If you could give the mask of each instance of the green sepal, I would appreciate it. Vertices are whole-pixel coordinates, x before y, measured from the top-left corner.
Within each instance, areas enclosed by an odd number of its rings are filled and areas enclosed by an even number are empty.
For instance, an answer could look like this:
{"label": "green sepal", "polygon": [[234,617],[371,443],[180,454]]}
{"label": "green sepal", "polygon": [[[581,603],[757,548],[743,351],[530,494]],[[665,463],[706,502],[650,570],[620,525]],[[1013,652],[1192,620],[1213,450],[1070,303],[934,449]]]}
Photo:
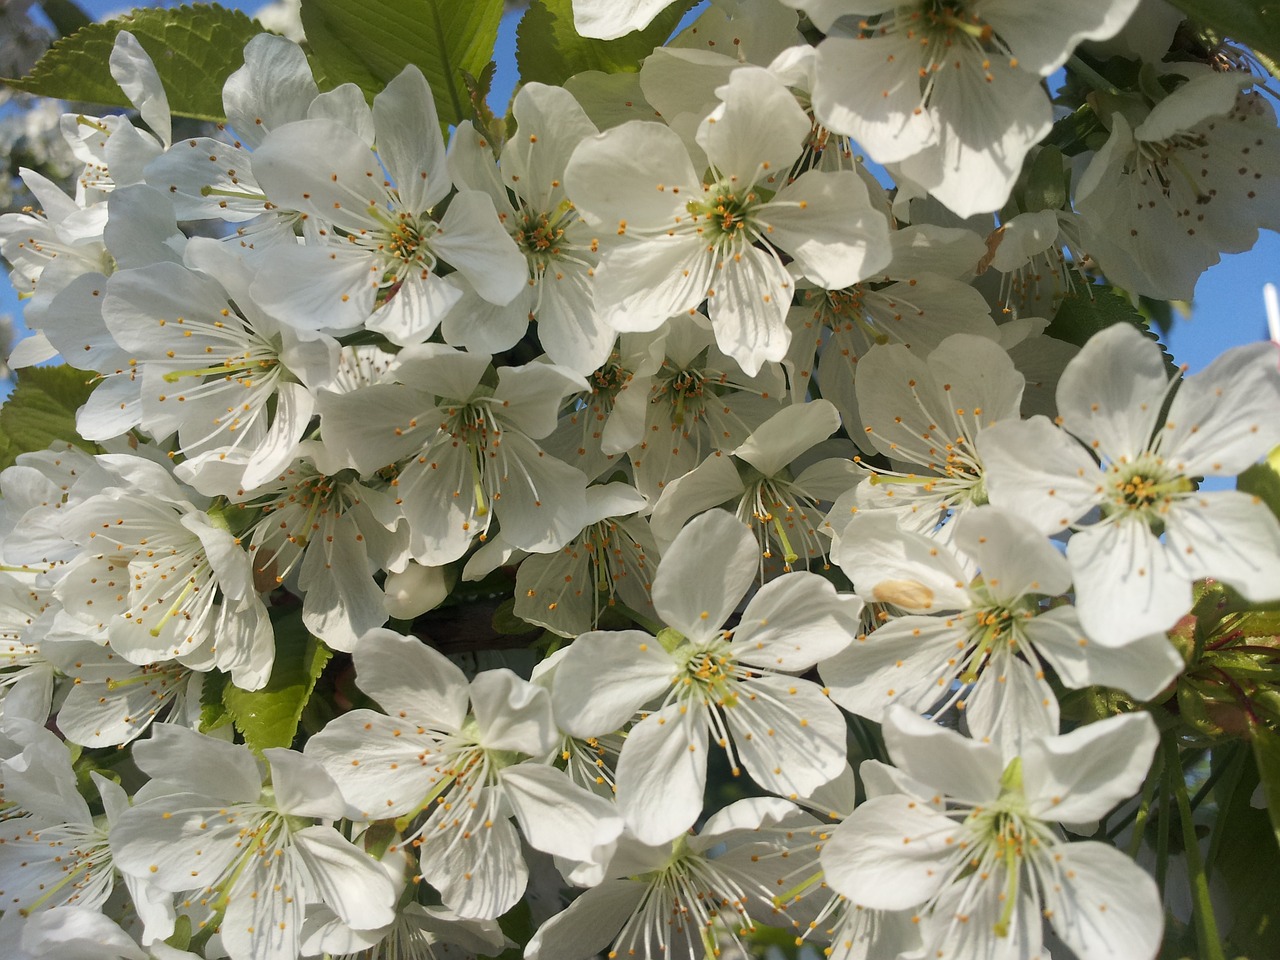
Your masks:
{"label": "green sepal", "polygon": [[519,636],[539,629],[539,627],[524,620],[514,613],[515,598],[511,597],[503,601],[494,612],[491,619],[492,628],[498,634],[510,636]]}
{"label": "green sepal", "polygon": [[190,916],[186,914],[178,914],[175,919],[174,926],[174,932],[163,943],[178,950],[186,951],[191,943],[193,930]]}
{"label": "green sepal", "polygon": [[151,57],[163,83],[172,115],[219,122],[225,118],[221,96],[224,81],[243,64],[243,48],[253,36],[263,32],[263,27],[242,12],[209,3],[166,9],[139,9],[126,16],[101,23],[93,23],[56,42],[24,79],[6,81],[10,86],[26,92],[54,98],[127,108],[132,105],[110,73],[109,60],[118,32],[130,31]]}
{"label": "green sepal", "polygon": [[1050,144],[1040,149],[1030,167],[1027,184],[1023,194],[1023,209],[1028,212],[1054,211],[1063,209],[1067,205],[1069,176],[1064,167],[1062,151]]}

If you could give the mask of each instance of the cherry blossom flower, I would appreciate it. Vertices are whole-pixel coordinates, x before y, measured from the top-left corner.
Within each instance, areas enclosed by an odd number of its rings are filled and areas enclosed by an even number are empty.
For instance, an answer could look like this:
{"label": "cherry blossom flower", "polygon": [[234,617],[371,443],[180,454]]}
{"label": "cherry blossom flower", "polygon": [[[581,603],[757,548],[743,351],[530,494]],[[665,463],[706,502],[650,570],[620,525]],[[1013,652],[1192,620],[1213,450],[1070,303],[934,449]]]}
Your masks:
{"label": "cherry blossom flower", "polygon": [[[819,120],[830,129],[851,135],[878,163],[891,164],[962,217],[1000,208],[1008,197],[1028,151],[1048,133],[1052,120],[1051,106],[1040,80],[1060,68],[1080,40],[1107,38],[1121,29],[1138,0],[1083,0],[1079,3],[1029,6],[1010,0],[952,0],[939,4],[929,0],[822,0],[818,3],[786,0],[790,6],[803,7],[828,35],[819,46],[813,104]],[[879,14],[873,24],[866,17]]]}
{"label": "cherry blossom flower", "polygon": [[1065,557],[1030,524],[994,507],[984,505],[955,520],[954,551],[929,538],[898,529],[893,514],[861,512],[844,528],[836,558],[866,601],[892,604],[908,615],[891,618],[820,667],[821,676],[838,705],[879,722],[893,702],[936,716],[952,706],[962,709],[970,734],[977,738],[1015,744],[1028,737],[1058,734],[1059,702],[1046,677],[1049,667],[1066,686],[1075,689],[1095,685],[1124,689],[1140,701],[1152,698],[1183,670],[1183,659],[1163,634],[1148,635],[1119,647],[1088,643],[1073,606],[1042,607],[1042,601],[1070,589],[1070,567]]}
{"label": "cherry blossom flower", "polygon": [[1182,380],[1169,378],[1158,346],[1129,324],[1117,324],[1092,337],[1064,373],[1057,392],[1061,428],[1042,417],[999,424],[979,437],[978,452],[986,466],[991,502],[1022,515],[1047,535],[1075,529],[1067,547],[1081,623],[1091,639],[1111,647],[1170,627],[1191,606],[1193,581],[1206,575],[1221,579],[1256,601],[1280,598],[1280,525],[1261,500],[1234,490],[1200,491],[1193,477],[1237,475],[1280,443],[1280,422],[1273,415],[1280,388],[1274,345],[1260,343],[1230,350],[1200,373]]}
{"label": "cherry blossom flower", "polygon": [[349,923],[366,930],[392,923],[395,887],[377,862],[331,827],[313,821],[342,819],[348,809],[332,780],[316,762],[286,748],[264,750],[272,781],[264,788],[264,768],[247,747],[230,744],[171,725],[162,725],[132,751],[137,764],[157,782],[150,795],[122,813],[110,831],[110,842],[117,866],[126,874],[141,877],[172,893],[193,892],[199,927],[214,925],[231,960],[293,960],[298,956],[305,906],[321,901]]}
{"label": "cherry blossom flower", "polygon": [[724,101],[699,127],[697,138],[712,167],[710,178],[701,178],[676,132],[658,123],[629,123],[584,142],[575,152],[565,173],[569,196],[588,224],[610,230],[596,274],[596,306],[618,331],[652,330],[673,315],[695,310],[705,299],[719,347],[753,376],[765,360],[782,360],[790,337],[784,322],[795,286],[777,251],[790,255],[801,273],[823,286],[839,288],[873,274],[886,263],[887,222],[870,205],[865,184],[852,172],[808,172],[793,182],[782,179],[800,153],[810,129],[809,120],[790,92],[763,68],[742,67],[716,92]]}
{"label": "cherry blossom flower", "polygon": [[538,928],[525,953],[527,960],[587,960],[609,946],[611,956],[669,957],[673,960],[700,960],[734,945],[742,947],[741,937],[754,931],[757,922],[773,926],[788,926],[785,903],[778,905],[777,895],[790,873],[814,868],[815,852],[811,837],[819,828],[816,820],[789,802],[774,797],[740,800],[712,816],[698,833],[651,846],[625,836],[607,871],[608,878],[579,897],[571,906]]}
{"label": "cherry blossom flower", "polygon": [[1067,842],[1059,825],[1079,825],[1098,818],[1139,788],[1159,740],[1152,717],[1142,713],[1110,717],[1067,734],[1030,741],[1014,756],[1003,755],[999,745],[971,740],[896,707],[888,713],[883,732],[899,773],[899,792],[871,797],[838,826],[820,854],[828,883],[857,902],[878,909],[916,908],[926,955],[940,949],[955,957],[1001,959],[1042,955],[1044,920],[1078,956],[1090,960],[1119,956],[1155,957],[1163,930],[1160,900],[1153,879],[1116,848],[1094,841]]}
{"label": "cherry blossom flower", "polygon": [[[579,738],[614,732],[644,709],[644,718],[630,729],[617,765],[618,804],[628,826],[641,842],[659,844],[672,839],[693,824],[701,807],[711,738],[727,752],[734,772],[744,769],[760,785],[786,796],[804,796],[838,775],[845,762],[844,722],[817,685],[794,676],[845,648],[854,634],[861,602],[838,594],[829,582],[813,573],[792,573],[769,582],[748,603],[736,628],[723,626],[753,581],[759,560],[758,547],[748,528],[725,511],[711,511],[689,522],[665,554],[653,584],[653,604],[666,628],[656,637],[637,631],[587,633],[576,639],[556,671],[553,693],[562,727]],[[711,570],[705,561],[708,552],[720,559]]]}
{"label": "cherry blossom flower", "polygon": [[609,803],[572,783],[563,773],[542,762],[558,740],[547,692],[506,670],[486,671],[469,684],[461,670],[439,653],[417,641],[382,629],[367,633],[354,652],[358,683],[388,714],[359,709],[340,716],[307,742],[306,755],[322,764],[363,819],[426,818],[405,840],[421,838],[421,875],[440,891],[446,906],[466,918],[495,918],[508,910],[523,894],[528,874],[520,848],[521,833],[532,847],[578,861],[592,861],[617,838],[623,825]]}

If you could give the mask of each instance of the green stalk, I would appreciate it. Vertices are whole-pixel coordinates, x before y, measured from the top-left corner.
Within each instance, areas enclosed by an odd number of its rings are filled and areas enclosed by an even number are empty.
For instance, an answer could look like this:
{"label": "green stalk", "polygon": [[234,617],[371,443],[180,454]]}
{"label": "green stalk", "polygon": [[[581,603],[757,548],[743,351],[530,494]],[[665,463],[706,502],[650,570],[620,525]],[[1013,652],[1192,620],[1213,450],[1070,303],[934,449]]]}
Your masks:
{"label": "green stalk", "polygon": [[1194,918],[1200,960],[1226,960],[1222,945],[1210,896],[1208,880],[1200,854],[1189,798],[1179,762],[1177,744],[1172,738],[1166,738],[1162,746],[1172,778],[1176,776],[1176,782],[1172,784],[1182,826],[1187,869],[1195,911]]}
{"label": "green stalk", "polygon": [[1069,59],[1067,65],[1069,70],[1078,74],[1096,90],[1103,93],[1118,94],[1119,92],[1113,83],[1106,78],[1076,55],[1072,55]]}
{"label": "green stalk", "polygon": [[1163,764],[1164,783],[1160,792],[1159,817],[1157,828],[1156,869],[1156,881],[1163,897],[1165,891],[1169,849],[1169,834],[1171,814],[1171,800],[1173,789],[1170,779],[1181,776],[1181,770],[1175,755],[1173,764]]}
{"label": "green stalk", "polygon": [[[1140,849],[1150,811],[1151,804],[1160,773],[1159,769],[1153,769],[1149,774],[1143,788],[1141,799],[1135,815],[1133,833],[1130,843],[1128,853],[1131,858],[1135,858]],[[1158,756],[1155,764],[1161,763]],[[1109,831],[1108,838],[1111,836]]]}

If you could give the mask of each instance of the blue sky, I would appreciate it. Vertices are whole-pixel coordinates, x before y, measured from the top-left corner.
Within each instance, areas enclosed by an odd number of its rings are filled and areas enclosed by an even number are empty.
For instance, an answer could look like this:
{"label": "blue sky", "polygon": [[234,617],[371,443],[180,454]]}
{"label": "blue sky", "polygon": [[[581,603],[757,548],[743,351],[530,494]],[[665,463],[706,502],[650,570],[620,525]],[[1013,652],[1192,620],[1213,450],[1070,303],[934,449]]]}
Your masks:
{"label": "blue sky", "polygon": [[[1226,348],[1266,338],[1266,321],[1262,289],[1266,282],[1280,282],[1280,235],[1265,230],[1251,252],[1224,257],[1221,263],[1207,271],[1199,281],[1190,318],[1176,320],[1167,344],[1176,359],[1189,365],[1192,372],[1201,369]],[[495,97],[503,100],[515,82],[515,18],[509,16],[503,23],[497,46],[498,75],[495,81]],[[81,5],[91,16],[99,17],[128,8],[119,0],[82,0]],[[0,291],[0,312],[18,313],[19,308],[12,290],[5,285]],[[223,3],[253,13],[269,0],[245,0],[238,3]]]}

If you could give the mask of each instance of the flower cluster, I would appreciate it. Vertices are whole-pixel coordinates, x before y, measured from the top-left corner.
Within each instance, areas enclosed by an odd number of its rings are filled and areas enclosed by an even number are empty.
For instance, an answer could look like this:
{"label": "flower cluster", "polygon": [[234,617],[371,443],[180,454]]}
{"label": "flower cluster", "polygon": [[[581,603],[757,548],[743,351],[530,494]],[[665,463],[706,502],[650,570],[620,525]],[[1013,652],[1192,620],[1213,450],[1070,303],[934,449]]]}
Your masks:
{"label": "flower cluster", "polygon": [[[528,960],[718,958],[772,926],[835,957],[1043,957],[1056,941],[1084,960],[1156,957],[1163,935],[1162,892],[1145,868],[1094,828],[1140,794],[1137,824],[1186,797],[1175,715],[1213,641],[1182,642],[1209,595],[1251,610],[1280,600],[1280,522],[1262,496],[1212,485],[1246,471],[1280,444],[1280,364],[1272,344],[1235,348],[1193,377],[1171,366],[1140,323],[1117,322],[1072,344],[1045,334],[1063,302],[1188,297],[1201,270],[1279,223],[1276,117],[1243,59],[1144,63],[1137,89],[1093,91],[1091,136],[1065,147],[1044,80],[1082,52],[1122,45],[1138,0],[716,0],[633,73],[521,85],[505,122],[483,111],[446,129],[423,71],[406,65],[368,101],[352,84],[323,89],[299,44],[258,35],[222,91],[226,123],[217,137],[174,137],[166,89],[142,43],[120,31],[109,66],[140,117],[79,118],[67,128],[85,167],[73,196],[29,173],[42,209],[0,217],[0,247],[28,301],[25,361],[61,357],[85,392],[71,435],[25,449],[1,475],[0,936],[21,957],[217,958],[493,956],[517,946]],[[1233,683],[1254,736],[1274,735],[1279,718],[1272,636],[1201,674]],[[647,26],[666,1],[574,0],[577,29],[607,39]]]}

